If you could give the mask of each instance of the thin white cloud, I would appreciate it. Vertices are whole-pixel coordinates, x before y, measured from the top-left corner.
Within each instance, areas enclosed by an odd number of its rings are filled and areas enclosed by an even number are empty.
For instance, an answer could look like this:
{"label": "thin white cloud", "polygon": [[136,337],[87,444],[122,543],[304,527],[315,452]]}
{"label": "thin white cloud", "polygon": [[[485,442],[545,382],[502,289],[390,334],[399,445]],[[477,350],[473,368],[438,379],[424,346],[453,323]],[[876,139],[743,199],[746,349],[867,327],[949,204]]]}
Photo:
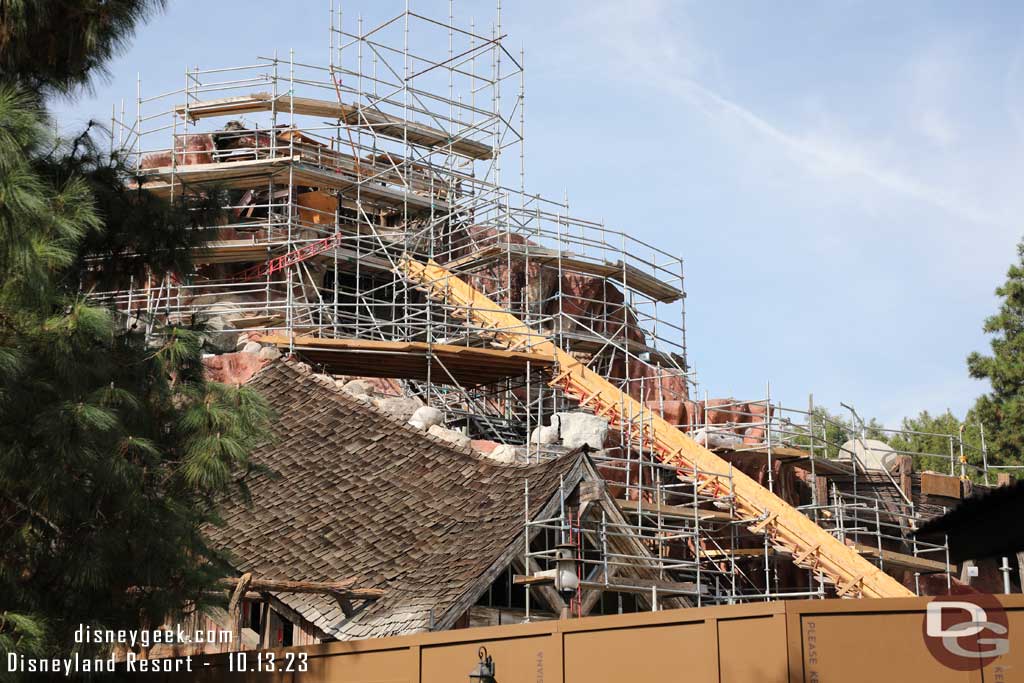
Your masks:
{"label": "thin white cloud", "polygon": [[[697,54],[702,62],[710,61],[707,54],[688,30],[684,38],[675,34],[682,29],[672,6],[663,0],[646,0],[624,18],[618,3],[597,3],[588,20],[594,33],[632,80],[642,73],[655,88],[685,98],[712,118],[736,122],[776,145],[808,172],[818,176],[866,180],[878,188],[929,205],[958,218],[980,226],[1006,227],[1005,217],[980,207],[958,195],[953,188],[932,184],[902,169],[873,158],[865,144],[816,130],[803,134],[792,133],[698,80],[699,65],[690,57]],[[939,111],[932,111],[925,133],[938,139],[953,140],[953,125]],[[917,65],[919,76],[927,84],[941,82],[942,66],[933,59]],[[673,45],[682,42],[689,44],[687,50],[663,49],[651,52],[651,45]]]}

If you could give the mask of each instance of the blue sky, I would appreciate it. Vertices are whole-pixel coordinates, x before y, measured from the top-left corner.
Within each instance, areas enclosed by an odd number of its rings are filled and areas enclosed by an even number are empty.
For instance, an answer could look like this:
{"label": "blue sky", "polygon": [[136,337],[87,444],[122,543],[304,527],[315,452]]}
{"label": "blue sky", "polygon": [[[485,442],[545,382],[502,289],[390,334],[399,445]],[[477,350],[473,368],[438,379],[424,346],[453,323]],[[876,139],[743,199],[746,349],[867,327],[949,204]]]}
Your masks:
{"label": "blue sky", "polygon": [[[836,411],[843,400],[890,424],[919,410],[964,412],[986,385],[967,378],[964,359],[971,350],[987,350],[981,322],[998,306],[993,290],[1002,281],[1024,227],[1019,217],[1024,206],[1024,6],[1011,3],[860,2],[770,3],[593,0],[554,2],[504,2],[502,23],[510,49],[527,53],[527,190],[558,198],[567,191],[574,214],[612,225],[685,257],[688,342],[691,359],[711,394],[755,398],[771,380],[773,396],[792,406],[806,405],[808,392]],[[306,2],[172,0],[168,11],[145,26],[93,95],[57,107],[62,126],[108,116],[113,102],[134,100],[136,73],[141,71],[146,94],[182,87],[186,66],[229,66],[295,47],[297,59],[325,62],[329,0]],[[362,12],[368,24],[402,10],[402,1],[348,1],[346,17]],[[493,22],[494,3],[455,0],[456,22]],[[413,9],[438,18],[447,16],[448,1],[412,0]]]}

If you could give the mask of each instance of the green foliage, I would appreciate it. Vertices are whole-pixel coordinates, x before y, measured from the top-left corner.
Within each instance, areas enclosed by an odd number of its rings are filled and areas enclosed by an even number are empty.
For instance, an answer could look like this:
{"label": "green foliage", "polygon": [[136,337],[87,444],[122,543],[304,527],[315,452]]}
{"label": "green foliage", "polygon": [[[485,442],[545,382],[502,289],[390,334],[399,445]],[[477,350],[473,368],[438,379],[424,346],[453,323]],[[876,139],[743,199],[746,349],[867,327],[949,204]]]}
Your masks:
{"label": "green foliage", "polygon": [[[192,603],[201,609],[210,599],[208,591],[228,567],[204,541],[202,527],[217,522],[219,506],[230,496],[246,496],[245,477],[253,470],[248,453],[267,435],[268,407],[252,390],[205,381],[201,359],[204,337],[201,325],[166,327],[146,336],[112,311],[89,302],[83,292],[148,272],[186,271],[200,223],[213,222],[218,197],[172,206],[123,183],[124,161],[100,154],[89,129],[71,141],[55,139],[39,94],[81,86],[157,2],[0,2],[0,397],[0,654],[65,654],[73,648],[71,634],[80,623],[111,629],[159,623],[165,615]],[[67,45],[54,46],[50,35],[68,34]],[[95,254],[107,255],[99,267]]]}
{"label": "green foliage", "polygon": [[1002,301],[998,312],[985,320],[984,331],[992,336],[991,345],[992,355],[973,353],[967,359],[969,372],[973,378],[988,380],[992,391],[979,397],[969,414],[970,421],[984,424],[991,464],[1018,465],[1024,464],[1024,242],[1018,246],[1018,261],[1008,269],[1006,282],[995,291]]}
{"label": "green foliage", "polygon": [[[836,458],[839,454],[840,448],[844,443],[861,435],[861,425],[855,422],[852,417],[833,414],[822,406],[816,406],[812,416],[808,422],[812,427],[814,434],[813,442],[816,456],[823,457]],[[865,438],[880,439],[885,438],[881,431],[881,425],[873,418],[863,425],[865,430]],[[793,439],[794,445],[807,449],[811,446],[812,440],[810,436],[800,436]]]}
{"label": "green foliage", "polygon": [[32,92],[71,93],[77,88],[88,87],[97,73],[104,75],[107,61],[126,47],[137,26],[164,7],[165,0],[0,0],[0,73]]}
{"label": "green foliage", "polygon": [[[926,410],[921,412],[915,417],[904,418],[900,426],[902,432],[891,437],[886,441],[896,450],[914,454],[914,469],[950,473],[951,455],[953,460],[953,474],[960,475],[959,461],[961,445],[959,440],[963,439],[963,454],[970,466],[967,475],[975,479],[979,476],[974,468],[982,467],[982,463],[979,430],[963,422],[948,409],[943,413],[934,416]],[[961,438],[961,427],[964,428]]]}
{"label": "green foliage", "polygon": [[[14,652],[27,657],[40,657],[46,654],[46,633],[39,618],[37,617],[11,611],[0,611],[0,654]],[[18,674],[7,672],[6,661],[4,669],[0,669],[0,681],[14,681],[19,679]]]}

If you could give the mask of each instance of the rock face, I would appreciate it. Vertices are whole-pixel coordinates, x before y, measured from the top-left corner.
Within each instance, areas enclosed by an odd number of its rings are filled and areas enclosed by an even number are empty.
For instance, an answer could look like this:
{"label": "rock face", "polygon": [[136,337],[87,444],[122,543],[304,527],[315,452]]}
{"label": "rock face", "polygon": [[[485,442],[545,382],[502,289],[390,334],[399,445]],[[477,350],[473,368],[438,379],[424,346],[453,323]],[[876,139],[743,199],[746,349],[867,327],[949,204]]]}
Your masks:
{"label": "rock face", "polygon": [[211,349],[217,352],[227,353],[235,350],[240,334],[233,326],[229,319],[231,304],[224,304],[207,309],[210,316],[206,321],[207,328],[206,343]]}
{"label": "rock face", "polygon": [[712,428],[712,433],[716,432],[728,439],[730,443],[716,444],[712,442],[712,446],[721,445],[725,447],[733,445],[730,433],[740,436],[740,441],[745,445],[755,445],[763,443],[766,435],[765,422],[771,418],[772,413],[767,411],[763,402],[739,402],[730,398],[718,398],[705,401],[651,400],[646,402],[646,407],[660,414],[670,423],[697,435],[706,421]]}
{"label": "rock face", "polygon": [[263,347],[258,343],[253,341],[249,341],[244,344],[240,350],[245,353],[258,354]]}
{"label": "rock face", "polygon": [[428,428],[428,433],[442,440],[452,444],[457,447],[465,448],[469,447],[471,439],[460,432],[443,427],[439,425],[434,425]]}
{"label": "rock face", "polygon": [[[174,155],[177,165],[189,165],[210,163],[214,160],[212,154],[215,149],[213,138],[211,134],[207,133],[199,134],[191,133],[187,136],[175,135],[173,142]],[[170,150],[146,155],[142,158],[141,169],[171,166],[172,158]]]}
{"label": "rock face", "polygon": [[416,409],[409,420],[409,424],[421,430],[427,430],[431,427],[437,425],[441,425],[443,421],[443,414],[439,409],[429,406],[422,406]]}
{"label": "rock face", "polygon": [[235,385],[244,384],[260,369],[264,366],[265,362],[260,360],[257,355],[249,353],[230,353],[226,354],[208,356],[203,359],[203,363],[208,380]]}
{"label": "rock face", "polygon": [[470,444],[472,449],[482,454],[488,454],[497,448],[500,444],[494,441],[483,439],[473,439]]}

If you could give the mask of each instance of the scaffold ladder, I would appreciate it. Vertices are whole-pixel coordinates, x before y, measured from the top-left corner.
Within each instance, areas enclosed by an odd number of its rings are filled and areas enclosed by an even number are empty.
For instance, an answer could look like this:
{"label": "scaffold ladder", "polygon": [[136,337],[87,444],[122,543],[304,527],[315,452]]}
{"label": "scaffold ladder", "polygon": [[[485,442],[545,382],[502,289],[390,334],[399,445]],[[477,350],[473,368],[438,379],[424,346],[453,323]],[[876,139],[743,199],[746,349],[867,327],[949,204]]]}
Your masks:
{"label": "scaffold ladder", "polygon": [[558,347],[546,336],[537,332],[464,281],[433,261],[426,263],[406,258],[398,264],[402,274],[433,297],[453,307],[475,325],[488,330],[511,350],[527,351],[556,357],[558,371],[549,384],[576,398],[580,405],[609,420],[610,426],[619,429],[658,455],[663,462],[676,468],[679,475],[691,480],[696,476],[698,489],[709,495],[733,498],[735,509],[753,532],[767,534],[775,549],[791,554],[794,564],[814,572],[822,579],[834,584],[839,597],[905,597],[914,595],[908,589],[783,500],[742,472],[730,470],[729,464]]}
{"label": "scaffold ladder", "polygon": [[257,264],[237,274],[234,278],[240,281],[248,281],[267,276],[331,250],[339,247],[343,239],[342,232],[336,232],[330,236],[316,240],[286,253],[270,259],[263,263]]}

